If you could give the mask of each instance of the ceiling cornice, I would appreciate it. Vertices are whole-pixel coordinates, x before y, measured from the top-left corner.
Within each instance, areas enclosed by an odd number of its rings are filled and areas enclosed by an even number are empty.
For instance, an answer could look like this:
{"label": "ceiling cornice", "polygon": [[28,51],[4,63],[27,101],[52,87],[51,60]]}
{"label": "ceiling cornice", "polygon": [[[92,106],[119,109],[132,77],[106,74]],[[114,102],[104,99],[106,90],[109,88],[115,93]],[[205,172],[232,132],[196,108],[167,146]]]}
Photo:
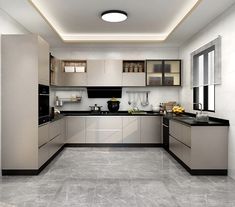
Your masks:
{"label": "ceiling cornice", "polygon": [[148,34],[144,33],[144,34],[139,33],[133,34],[95,34],[91,33],[87,34],[80,33],[82,34],[68,34],[61,29],[57,24],[41,6],[35,1],[37,0],[28,0],[31,4],[36,10],[44,19],[56,33],[60,38],[63,42],[73,43],[84,42],[162,42],[166,40],[169,36],[193,11],[201,2],[203,0],[197,0],[190,5],[186,12],[180,15],[180,17],[173,22],[170,26],[167,32],[159,34],[159,33]]}

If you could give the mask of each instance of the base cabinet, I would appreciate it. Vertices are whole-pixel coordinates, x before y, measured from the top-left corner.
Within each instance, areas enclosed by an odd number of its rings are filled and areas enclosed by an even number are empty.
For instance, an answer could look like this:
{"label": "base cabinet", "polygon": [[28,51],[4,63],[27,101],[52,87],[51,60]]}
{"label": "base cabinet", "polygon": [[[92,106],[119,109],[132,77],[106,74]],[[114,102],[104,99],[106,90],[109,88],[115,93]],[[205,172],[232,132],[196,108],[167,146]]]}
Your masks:
{"label": "base cabinet", "polygon": [[44,126],[40,127],[39,128],[39,137],[43,135],[42,134],[47,137],[48,137],[47,141],[45,142],[41,145],[39,145],[38,154],[38,168],[39,168],[57,152],[64,144],[65,137],[64,139],[65,131],[65,123],[64,118],[50,123]]}
{"label": "base cabinet", "polygon": [[108,116],[110,117],[87,117],[86,120],[86,143],[122,143],[122,118],[120,117],[112,117]]}
{"label": "base cabinet", "polygon": [[162,143],[161,132],[161,118],[158,116],[144,116],[140,118],[141,122],[140,126],[141,138],[141,143]]}
{"label": "base cabinet", "polygon": [[123,117],[123,143],[140,143],[140,117]]}
{"label": "base cabinet", "polygon": [[228,156],[228,126],[187,126],[179,122],[170,119],[170,126],[169,124],[170,134],[170,145],[169,150],[173,153],[186,165],[192,170],[200,170],[198,171],[207,170],[227,170]]}
{"label": "base cabinet", "polygon": [[67,132],[66,143],[85,143],[85,125],[86,119],[85,117],[73,116],[71,116],[66,117],[66,124]]}
{"label": "base cabinet", "polygon": [[68,116],[66,118],[67,134],[66,143],[70,144],[89,143],[105,144],[106,143],[126,144],[131,143],[142,144],[158,144],[162,143],[161,134],[161,117],[157,116],[100,116]]}

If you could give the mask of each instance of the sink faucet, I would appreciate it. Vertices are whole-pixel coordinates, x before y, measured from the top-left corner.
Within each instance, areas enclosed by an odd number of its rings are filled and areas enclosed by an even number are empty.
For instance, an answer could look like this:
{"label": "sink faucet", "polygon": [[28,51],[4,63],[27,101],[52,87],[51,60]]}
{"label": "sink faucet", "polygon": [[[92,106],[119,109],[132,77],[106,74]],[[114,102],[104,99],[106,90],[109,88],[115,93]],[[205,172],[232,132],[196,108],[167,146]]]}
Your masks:
{"label": "sink faucet", "polygon": [[208,115],[202,113],[202,104],[200,103],[193,103],[193,105],[199,105],[200,111],[200,113],[196,112],[196,121],[201,122],[208,122],[209,120],[209,119]]}
{"label": "sink faucet", "polygon": [[193,105],[199,105],[200,112],[202,115],[202,104],[200,103],[193,103]]}

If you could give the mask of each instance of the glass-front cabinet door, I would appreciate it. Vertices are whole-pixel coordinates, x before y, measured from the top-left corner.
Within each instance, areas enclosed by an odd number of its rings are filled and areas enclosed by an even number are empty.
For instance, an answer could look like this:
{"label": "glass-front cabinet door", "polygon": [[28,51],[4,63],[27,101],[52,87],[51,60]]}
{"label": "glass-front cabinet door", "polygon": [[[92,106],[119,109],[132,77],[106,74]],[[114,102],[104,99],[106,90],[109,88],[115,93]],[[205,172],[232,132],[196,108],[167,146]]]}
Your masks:
{"label": "glass-front cabinet door", "polygon": [[181,60],[147,60],[147,86],[180,86],[181,84]]}
{"label": "glass-front cabinet door", "polygon": [[157,61],[158,60],[148,60],[147,63],[147,86],[159,86],[163,85],[163,65],[161,60]]}

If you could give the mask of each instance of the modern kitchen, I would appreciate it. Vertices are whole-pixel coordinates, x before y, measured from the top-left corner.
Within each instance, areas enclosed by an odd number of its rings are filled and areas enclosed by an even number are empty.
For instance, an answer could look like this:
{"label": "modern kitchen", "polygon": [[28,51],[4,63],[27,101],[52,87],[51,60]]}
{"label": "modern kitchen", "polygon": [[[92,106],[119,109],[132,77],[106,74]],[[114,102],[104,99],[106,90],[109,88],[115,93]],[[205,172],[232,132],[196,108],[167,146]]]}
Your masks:
{"label": "modern kitchen", "polygon": [[183,0],[170,1],[150,0],[137,2],[133,0],[117,1],[102,0],[98,2],[80,0],[56,1],[36,0],[10,1],[0,0],[0,20],[1,122],[0,164],[1,168],[0,183],[0,206],[7,207],[86,207],[112,206],[117,207],[230,207],[235,206],[235,141],[234,95],[235,83],[233,79],[234,71],[235,42],[233,38],[235,33],[235,0]]}

